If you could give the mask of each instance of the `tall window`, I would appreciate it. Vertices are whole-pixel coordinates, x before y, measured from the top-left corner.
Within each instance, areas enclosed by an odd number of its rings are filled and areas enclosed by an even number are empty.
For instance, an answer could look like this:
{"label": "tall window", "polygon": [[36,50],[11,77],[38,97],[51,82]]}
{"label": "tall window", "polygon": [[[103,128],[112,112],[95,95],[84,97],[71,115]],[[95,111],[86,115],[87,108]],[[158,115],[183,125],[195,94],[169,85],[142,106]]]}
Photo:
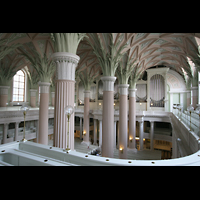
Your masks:
{"label": "tall window", "polygon": [[25,85],[25,75],[23,71],[21,70],[19,70],[16,74],[13,79],[13,101],[19,101],[23,102],[24,101]]}

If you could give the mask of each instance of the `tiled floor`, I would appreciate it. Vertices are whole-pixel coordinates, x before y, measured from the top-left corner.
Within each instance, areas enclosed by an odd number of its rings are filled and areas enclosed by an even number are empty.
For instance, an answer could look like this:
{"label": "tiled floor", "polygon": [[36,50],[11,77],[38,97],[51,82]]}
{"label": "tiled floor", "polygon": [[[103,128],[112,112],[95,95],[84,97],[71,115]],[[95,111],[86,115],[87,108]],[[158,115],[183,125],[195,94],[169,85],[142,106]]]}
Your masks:
{"label": "tiled floor", "polygon": [[[161,159],[161,151],[157,150],[152,151],[148,150],[146,150],[134,152],[128,149],[127,158],[127,159],[138,160],[157,160]],[[94,145],[90,145],[88,149],[88,146],[84,144],[81,144],[81,140],[79,138],[75,138],[75,149],[77,152],[86,153],[87,153],[94,149],[98,147],[99,146]],[[114,158],[119,158],[119,151],[120,150],[116,149],[114,151]],[[53,145],[53,140],[49,140],[49,145]]]}

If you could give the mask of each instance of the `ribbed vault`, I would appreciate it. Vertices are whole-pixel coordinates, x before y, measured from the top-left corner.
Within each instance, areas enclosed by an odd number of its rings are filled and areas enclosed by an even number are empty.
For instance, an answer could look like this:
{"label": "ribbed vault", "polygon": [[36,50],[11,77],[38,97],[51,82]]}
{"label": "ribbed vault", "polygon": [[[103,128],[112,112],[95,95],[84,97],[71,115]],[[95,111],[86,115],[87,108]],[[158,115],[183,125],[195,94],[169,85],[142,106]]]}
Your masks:
{"label": "ribbed vault", "polygon": [[[123,50],[128,52],[129,56],[137,61],[139,67],[144,71],[149,68],[155,66],[162,65],[176,71],[183,76],[183,72],[182,68],[187,72],[191,71],[187,58],[188,57],[192,59],[198,58],[198,47],[200,39],[200,33],[112,33],[113,42],[115,43],[120,42],[120,46],[126,44],[126,48]],[[45,53],[49,58],[54,51],[50,33],[16,33],[13,38],[9,45],[19,43],[23,45],[12,51],[7,55],[3,58],[2,62],[15,62],[15,64],[19,69],[26,66],[30,69],[32,68],[30,62],[23,56],[19,54],[23,52],[32,54],[32,51],[35,50],[41,54]],[[78,66],[76,70],[80,72],[88,68],[92,67],[95,72],[99,71],[100,75],[102,72],[101,66],[100,66],[96,56],[93,51],[87,39],[83,39],[80,43],[78,47],[77,53],[80,57],[80,61]],[[110,40],[102,34],[96,33],[101,39],[102,45],[109,51]],[[0,33],[0,39],[10,38],[13,34],[11,33]],[[87,34],[89,41],[91,37],[91,34]]]}

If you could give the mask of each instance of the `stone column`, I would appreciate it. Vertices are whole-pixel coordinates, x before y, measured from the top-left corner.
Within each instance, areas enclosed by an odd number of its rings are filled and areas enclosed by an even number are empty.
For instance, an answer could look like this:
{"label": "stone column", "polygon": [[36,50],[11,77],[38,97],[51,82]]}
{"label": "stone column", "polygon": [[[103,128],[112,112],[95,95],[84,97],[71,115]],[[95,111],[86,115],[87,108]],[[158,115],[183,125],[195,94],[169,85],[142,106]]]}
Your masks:
{"label": "stone column", "polygon": [[33,143],[34,142],[38,143],[39,133],[39,120],[35,120],[36,132],[36,137],[37,138],[33,139]]}
{"label": "stone column", "polygon": [[99,147],[102,147],[102,120],[99,120]]}
{"label": "stone column", "polygon": [[0,107],[6,107],[7,100],[8,96],[8,89],[11,87],[7,86],[0,86]]}
{"label": "stone column", "polygon": [[90,129],[89,124],[90,120],[89,115],[89,102],[90,94],[90,90],[85,90],[84,93],[84,117],[83,132],[83,142],[80,144],[86,144],[88,146],[90,145],[89,136],[89,130],[90,132],[89,127]]}
{"label": "stone column", "polygon": [[[184,101],[183,97],[184,93],[180,93],[180,105],[182,106],[184,105]],[[182,108],[181,111],[183,111],[183,106]]]}
{"label": "stone column", "polygon": [[139,121],[139,141],[140,147],[140,151],[143,150],[143,139],[144,125],[144,121]]}
{"label": "stone column", "polygon": [[170,112],[173,112],[173,93],[170,93]]}
{"label": "stone column", "polygon": [[114,153],[113,144],[113,137],[114,129],[113,131],[114,125],[114,83],[116,79],[116,77],[109,76],[105,76],[100,79],[103,81],[103,103],[102,126],[102,157],[108,157],[112,158]]}
{"label": "stone column", "polygon": [[[136,143],[135,139],[136,135],[136,90],[138,89],[129,89],[129,148],[134,149],[136,149]],[[132,143],[131,141],[132,139]]]}
{"label": "stone column", "polygon": [[80,117],[80,137],[81,141],[83,136],[82,135],[82,127],[83,129],[82,124],[82,117]]}
{"label": "stone column", "polygon": [[51,99],[52,97],[51,102],[51,104],[54,108],[55,102],[55,92],[51,92]]}
{"label": "stone column", "polygon": [[117,121],[117,137],[118,139],[117,144],[117,148],[119,148],[119,121]]}
{"label": "stone column", "polygon": [[93,145],[96,145],[97,143],[97,119],[93,119],[94,123],[94,131],[93,129],[94,133],[94,137],[93,135],[94,140]]}
{"label": "stone column", "polygon": [[127,131],[128,126],[127,105],[127,101],[128,89],[129,85],[127,84],[121,84],[119,85],[118,86],[120,95],[119,108],[119,149],[123,149],[123,153],[119,150],[119,158],[122,159],[126,159],[127,157],[127,140],[128,136]]}
{"label": "stone column", "polygon": [[20,122],[15,122],[15,128],[14,141],[17,141],[18,139],[18,135],[19,129],[18,131],[19,125]]}
{"label": "stone column", "polygon": [[76,85],[75,83],[76,91],[76,107],[78,107],[79,91],[79,86],[80,80],[79,79],[77,80],[76,78]]}
{"label": "stone column", "polygon": [[99,89],[98,91],[99,87],[98,89],[99,82],[99,79],[96,79],[96,99],[95,97],[96,100],[96,104],[98,109],[98,95]]}
{"label": "stone column", "polygon": [[154,121],[150,121],[150,149],[153,150],[154,150],[153,144],[155,143],[153,143],[154,133]]}
{"label": "stone column", "polygon": [[116,148],[116,121],[114,121],[114,143],[113,141],[114,145],[113,147]]}
{"label": "stone column", "polygon": [[31,107],[36,107],[36,94],[37,90],[35,89],[30,89],[30,97],[31,95],[30,104]]}
{"label": "stone column", "polygon": [[[67,132],[68,128],[67,117],[64,112],[64,108],[68,105],[74,106],[75,81],[75,70],[79,61],[80,57],[74,54],[66,52],[57,52],[51,55],[52,58],[56,64],[56,76],[55,97],[54,119],[54,146],[56,147],[63,148],[63,149],[67,148]],[[74,113],[73,113],[70,118],[69,127],[69,148],[74,151]]]}
{"label": "stone column", "polygon": [[40,92],[40,98],[39,115],[39,132],[38,143],[39,143],[43,144],[48,145],[48,116],[49,98],[49,89],[50,83],[44,82],[39,82]]}
{"label": "stone column", "polygon": [[6,142],[7,138],[8,127],[9,123],[5,123],[4,125],[3,134],[3,144],[7,143]]}
{"label": "stone column", "polygon": [[187,108],[191,103],[191,90],[188,90],[187,93]]}
{"label": "stone column", "polygon": [[196,108],[196,104],[198,104],[198,87],[191,87],[192,99],[192,105],[194,108],[195,110]]}

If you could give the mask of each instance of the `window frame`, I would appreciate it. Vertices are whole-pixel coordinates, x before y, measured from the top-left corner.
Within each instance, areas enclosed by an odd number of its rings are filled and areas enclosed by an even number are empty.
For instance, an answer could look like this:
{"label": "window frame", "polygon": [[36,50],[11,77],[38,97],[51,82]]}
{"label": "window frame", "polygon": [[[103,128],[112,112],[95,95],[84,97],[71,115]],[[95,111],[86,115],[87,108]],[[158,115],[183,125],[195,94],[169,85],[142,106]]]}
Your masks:
{"label": "window frame", "polygon": [[[15,82],[22,83],[24,84],[23,91],[23,100],[21,101],[19,100],[19,96],[22,96],[20,95],[19,94],[19,89],[20,89],[18,85],[17,91],[18,89],[18,94],[14,94],[14,89],[17,87],[14,87],[15,79],[14,81],[14,77],[18,74],[16,73],[13,77],[13,86],[12,97],[12,101],[15,102],[25,102],[25,98],[26,100],[25,96],[26,82],[26,74],[23,69],[19,70],[16,72],[22,71],[22,72],[24,75],[24,83],[19,81],[17,81]],[[17,101],[14,101],[14,95],[17,95],[18,98]]]}

